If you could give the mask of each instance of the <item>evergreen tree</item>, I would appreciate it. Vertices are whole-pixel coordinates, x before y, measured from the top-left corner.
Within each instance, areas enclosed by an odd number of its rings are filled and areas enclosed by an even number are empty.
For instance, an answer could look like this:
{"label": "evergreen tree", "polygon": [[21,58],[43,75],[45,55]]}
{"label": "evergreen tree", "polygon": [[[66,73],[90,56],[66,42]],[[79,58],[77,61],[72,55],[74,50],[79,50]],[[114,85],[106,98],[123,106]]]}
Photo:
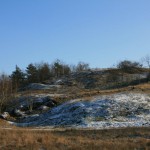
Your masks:
{"label": "evergreen tree", "polygon": [[16,90],[25,84],[25,75],[20,68],[16,65],[16,67],[15,71],[13,71],[10,77],[12,80],[13,89],[14,87]]}
{"label": "evergreen tree", "polygon": [[28,83],[34,83],[39,82],[39,78],[38,69],[37,70],[36,66],[34,66],[31,62],[31,65],[30,63],[26,69],[27,77]]}

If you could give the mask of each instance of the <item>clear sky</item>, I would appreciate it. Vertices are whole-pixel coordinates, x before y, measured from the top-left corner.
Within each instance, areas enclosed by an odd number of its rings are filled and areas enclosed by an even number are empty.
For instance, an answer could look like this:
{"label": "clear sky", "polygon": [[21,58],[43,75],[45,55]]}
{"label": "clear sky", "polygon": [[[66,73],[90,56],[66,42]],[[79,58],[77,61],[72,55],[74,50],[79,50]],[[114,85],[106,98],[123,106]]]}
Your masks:
{"label": "clear sky", "polygon": [[21,69],[25,69],[29,63],[37,63],[42,61],[51,63],[57,58],[67,63],[73,64],[77,64],[78,61],[88,62],[91,67],[98,67],[102,68],[109,67],[121,60],[127,59],[132,60],[138,60],[148,54],[150,54],[150,0],[0,0],[0,72],[3,71],[9,73],[14,70],[16,63]]}

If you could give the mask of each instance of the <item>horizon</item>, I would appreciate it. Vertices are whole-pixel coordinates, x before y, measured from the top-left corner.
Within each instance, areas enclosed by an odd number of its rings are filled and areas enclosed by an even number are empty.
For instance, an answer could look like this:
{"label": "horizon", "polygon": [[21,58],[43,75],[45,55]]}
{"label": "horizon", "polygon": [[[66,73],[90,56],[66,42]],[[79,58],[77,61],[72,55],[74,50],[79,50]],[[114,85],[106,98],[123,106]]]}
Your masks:
{"label": "horizon", "polygon": [[91,68],[107,68],[111,67],[120,61],[125,60],[138,61],[143,57],[150,54],[149,40],[150,40],[150,0],[134,0],[130,1],[128,0],[122,1],[118,0],[112,1],[111,0],[105,1],[94,0],[94,1],[87,0],[65,1],[58,0],[57,2],[47,0],[43,1],[37,0],[24,1],[14,0],[12,1],[0,1],[0,53],[1,51],[0,60],[0,71],[9,74],[15,70],[15,66],[18,65],[21,69],[25,69],[29,63],[35,63],[46,62],[51,63],[57,59],[59,59],[65,63],[70,64],[77,64],[79,61],[88,62]]}

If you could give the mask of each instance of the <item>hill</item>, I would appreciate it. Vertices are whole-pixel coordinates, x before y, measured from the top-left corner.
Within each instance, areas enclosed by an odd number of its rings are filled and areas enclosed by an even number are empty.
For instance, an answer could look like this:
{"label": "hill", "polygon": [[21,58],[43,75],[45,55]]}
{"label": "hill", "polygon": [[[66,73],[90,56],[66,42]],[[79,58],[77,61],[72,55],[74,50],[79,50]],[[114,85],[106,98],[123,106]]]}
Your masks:
{"label": "hill", "polygon": [[92,70],[80,72],[73,73],[68,76],[64,76],[53,80],[47,80],[43,83],[33,83],[26,86],[22,88],[15,94],[15,98],[11,99],[7,105],[5,109],[5,113],[1,115],[1,118],[8,118],[6,119],[17,123],[12,123],[19,126],[68,126],[91,127],[96,128],[132,126],[149,126],[149,99],[150,85],[147,81],[147,70],[141,70],[137,72],[124,73],[120,70],[116,69],[106,69],[104,70]]}

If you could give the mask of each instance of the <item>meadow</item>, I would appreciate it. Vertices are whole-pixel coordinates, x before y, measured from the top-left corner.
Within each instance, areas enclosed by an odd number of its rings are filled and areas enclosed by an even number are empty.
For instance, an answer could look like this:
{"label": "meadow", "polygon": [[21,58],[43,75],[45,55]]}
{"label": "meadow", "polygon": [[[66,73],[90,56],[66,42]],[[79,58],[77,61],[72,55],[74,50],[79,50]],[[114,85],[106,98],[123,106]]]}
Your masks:
{"label": "meadow", "polygon": [[150,129],[149,127],[146,127],[142,128],[128,128],[116,129],[94,130],[82,130],[68,129],[40,130],[26,129],[20,128],[4,129],[0,129],[0,150],[55,150],[108,150],[149,150],[150,148]]}

